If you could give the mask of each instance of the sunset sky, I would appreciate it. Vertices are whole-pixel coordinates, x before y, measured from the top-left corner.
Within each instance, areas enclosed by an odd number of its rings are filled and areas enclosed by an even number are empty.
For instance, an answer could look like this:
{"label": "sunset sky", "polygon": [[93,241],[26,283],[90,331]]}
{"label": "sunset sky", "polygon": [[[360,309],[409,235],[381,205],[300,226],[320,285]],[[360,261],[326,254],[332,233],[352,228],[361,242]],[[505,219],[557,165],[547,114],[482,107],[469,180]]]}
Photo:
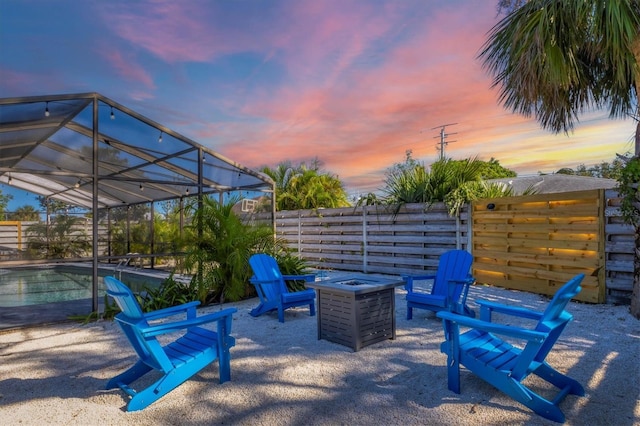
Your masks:
{"label": "sunset sky", "polygon": [[414,158],[428,165],[436,159],[440,125],[452,123],[445,155],[457,159],[476,157],[488,161],[492,156],[521,175],[553,172],[561,168],[596,164],[633,149],[631,139],[635,129],[633,120],[609,120],[607,112],[598,111],[583,115],[573,135],[556,135],[540,129],[536,121],[506,112],[497,102],[497,93],[477,56],[488,32],[498,19],[495,0],[241,0],[235,1],[95,0],[4,0],[0,5],[0,97],[98,92],[248,167],[273,166],[286,159],[296,164],[317,157],[328,171],[338,175],[352,195],[382,188],[385,169],[404,160],[406,150],[412,150]]}

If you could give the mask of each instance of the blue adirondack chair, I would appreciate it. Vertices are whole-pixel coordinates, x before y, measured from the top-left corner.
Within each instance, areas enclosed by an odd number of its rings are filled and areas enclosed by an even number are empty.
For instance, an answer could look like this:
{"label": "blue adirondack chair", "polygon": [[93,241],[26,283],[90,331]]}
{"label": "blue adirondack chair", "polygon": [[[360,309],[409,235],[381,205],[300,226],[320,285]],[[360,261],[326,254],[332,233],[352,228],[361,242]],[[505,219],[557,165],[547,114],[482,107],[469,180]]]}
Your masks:
{"label": "blue adirondack chair", "polygon": [[[183,383],[192,376],[217,359],[218,361],[220,384],[230,380],[230,348],[235,345],[235,339],[230,334],[233,313],[238,309],[229,308],[210,314],[197,317],[196,307],[200,302],[192,302],[147,313],[143,313],[134,295],[128,287],[114,277],[104,277],[108,295],[114,298],[122,312],[115,317],[140,359],[132,367],[110,380],[106,386],[106,390],[119,387],[132,398],[128,404],[127,411],[142,410]],[[129,385],[152,370],[159,371],[163,375],[152,384],[140,391],[133,390]],[[164,346],[158,341],[156,336],[176,332],[184,333],[178,339]],[[172,322],[149,322],[177,315],[186,314],[186,319]],[[199,326],[217,321],[217,332]]]}
{"label": "blue adirondack chair", "polygon": [[[565,417],[558,405],[569,394],[584,396],[584,389],[577,381],[557,371],[546,362],[545,358],[572,317],[565,309],[568,302],[581,291],[580,284],[585,275],[580,274],[570,280],[558,290],[544,312],[539,312],[519,307],[513,307],[487,301],[477,301],[480,305],[480,319],[474,319],[453,313],[443,311],[436,314],[443,319],[446,340],[441,344],[441,351],[448,355],[448,388],[455,393],[460,393],[460,365],[465,366],[470,371],[543,417],[561,423],[565,421]],[[530,374],[534,374],[560,389],[553,400],[548,400],[522,383]],[[500,313],[538,321],[533,329],[491,323],[492,312]],[[521,341],[524,346],[521,350],[495,335],[500,335]],[[460,335],[459,326],[468,327],[471,329]]]}
{"label": "blue adirondack chair", "polygon": [[[407,305],[407,319],[411,321],[414,308],[430,310],[434,312],[445,310],[468,316],[475,317],[475,313],[466,303],[469,287],[475,280],[469,273],[473,260],[472,255],[465,250],[451,250],[441,255],[436,274],[418,275],[402,275],[405,284]],[[430,292],[417,288],[415,281],[428,280],[433,281]]]}
{"label": "blue adirondack chair", "polygon": [[307,289],[300,291],[290,292],[286,284],[285,280],[302,280],[310,282],[315,280],[315,274],[301,275],[282,275],[276,261],[273,257],[266,254],[255,254],[250,257],[249,261],[254,274],[250,281],[255,287],[260,301],[259,305],[250,311],[250,314],[255,317],[274,310],[278,310],[278,316],[279,322],[284,322],[284,310],[293,307],[309,305],[310,312],[310,316],[315,316],[315,290],[311,289]]}

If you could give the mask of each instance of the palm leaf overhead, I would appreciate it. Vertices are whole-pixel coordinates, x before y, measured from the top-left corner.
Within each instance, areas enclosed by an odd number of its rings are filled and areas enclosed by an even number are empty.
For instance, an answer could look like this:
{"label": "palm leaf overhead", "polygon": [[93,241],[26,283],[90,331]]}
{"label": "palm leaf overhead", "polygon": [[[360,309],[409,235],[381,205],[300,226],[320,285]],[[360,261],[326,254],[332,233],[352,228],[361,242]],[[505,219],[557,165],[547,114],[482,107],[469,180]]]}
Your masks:
{"label": "palm leaf overhead", "polygon": [[507,108],[527,116],[534,115],[543,127],[558,132],[572,130],[579,114],[591,107],[608,107],[612,119],[637,114],[637,103],[640,43],[640,3],[636,0],[530,0],[510,13],[493,28],[479,55],[487,69],[494,78],[493,85],[500,88],[499,100]]}

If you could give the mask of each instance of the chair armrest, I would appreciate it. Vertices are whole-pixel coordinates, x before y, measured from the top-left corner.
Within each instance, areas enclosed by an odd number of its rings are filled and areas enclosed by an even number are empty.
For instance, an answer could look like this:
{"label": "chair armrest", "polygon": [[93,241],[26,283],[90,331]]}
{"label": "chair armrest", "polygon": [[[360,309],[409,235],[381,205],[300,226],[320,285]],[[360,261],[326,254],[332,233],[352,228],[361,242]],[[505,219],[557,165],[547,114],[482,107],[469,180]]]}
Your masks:
{"label": "chair armrest", "polygon": [[502,304],[485,300],[477,300],[476,303],[480,305],[480,318],[485,321],[491,321],[492,312],[495,312],[518,317],[536,320],[541,320],[543,313],[520,307],[507,305]]}
{"label": "chair armrest", "polygon": [[284,275],[282,276],[285,281],[302,280],[306,282],[311,282],[315,281],[315,274],[306,274],[304,275]]}
{"label": "chair armrest", "polygon": [[547,337],[548,333],[540,332],[519,327],[505,325],[493,323],[460,315],[445,311],[440,311],[435,315],[447,322],[452,322],[463,326],[512,337],[529,341],[542,342]]}
{"label": "chair armrest", "polygon": [[[467,299],[470,286],[476,281],[474,277],[468,276],[467,278],[459,280],[455,279],[448,279],[448,289],[447,293],[448,303],[452,303],[456,304],[460,306],[460,308],[465,305]],[[455,289],[457,285],[464,285],[457,300],[454,300]]]}
{"label": "chair armrest", "polygon": [[183,304],[179,305],[156,310],[148,313],[144,313],[144,318],[148,320],[154,320],[183,313],[195,308],[196,306],[200,305],[200,301],[193,301]]}
{"label": "chair armrest", "polygon": [[164,323],[143,327],[139,327],[141,334],[146,337],[151,337],[163,334],[169,333],[204,324],[217,321],[224,320],[228,317],[230,317],[238,310],[235,308],[228,308],[221,311],[200,316],[201,317],[174,322]]}
{"label": "chair armrest", "polygon": [[467,278],[463,279],[449,279],[448,282],[449,285],[456,285],[461,284],[470,285],[474,283],[476,281],[475,278]]}

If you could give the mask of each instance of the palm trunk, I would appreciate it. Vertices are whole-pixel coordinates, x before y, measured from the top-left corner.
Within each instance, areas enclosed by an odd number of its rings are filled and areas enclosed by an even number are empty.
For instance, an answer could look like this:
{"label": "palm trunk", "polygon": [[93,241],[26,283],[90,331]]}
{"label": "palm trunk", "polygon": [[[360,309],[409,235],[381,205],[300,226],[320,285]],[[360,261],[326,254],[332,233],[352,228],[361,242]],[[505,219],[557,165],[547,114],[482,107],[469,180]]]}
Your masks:
{"label": "palm trunk", "polygon": [[[630,313],[640,320],[640,224],[635,223],[635,244],[633,288],[631,299]],[[637,109],[635,118],[638,122],[635,137],[635,158],[640,159],[640,104]],[[636,61],[637,66],[640,68],[640,32],[634,42],[632,48]],[[636,101],[640,100],[640,73],[636,71],[635,80]],[[636,205],[640,202],[636,199]]]}
{"label": "palm trunk", "polygon": [[630,311],[631,314],[638,319],[640,319],[640,226],[636,225],[635,228],[635,245],[634,268],[634,276],[633,289],[631,298]]}

